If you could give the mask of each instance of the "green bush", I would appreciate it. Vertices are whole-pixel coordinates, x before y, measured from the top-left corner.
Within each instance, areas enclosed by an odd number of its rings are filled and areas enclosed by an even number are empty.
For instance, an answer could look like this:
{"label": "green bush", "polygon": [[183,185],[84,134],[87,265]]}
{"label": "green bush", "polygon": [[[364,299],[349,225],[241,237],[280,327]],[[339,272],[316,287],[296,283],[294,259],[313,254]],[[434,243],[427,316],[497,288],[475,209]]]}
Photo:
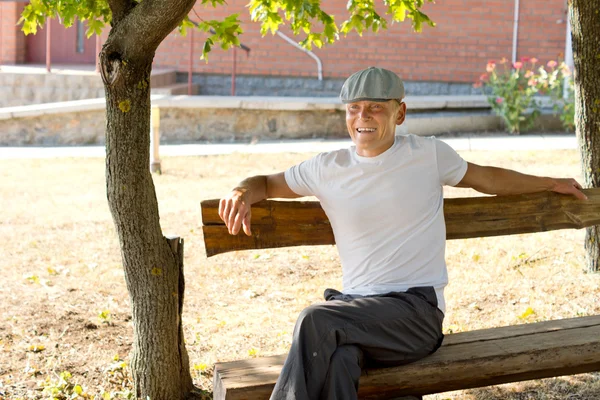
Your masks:
{"label": "green bush", "polygon": [[497,66],[494,61],[489,61],[486,67],[487,72],[480,77],[480,81],[475,86],[482,87],[494,112],[502,118],[511,133],[518,133],[531,127],[540,113],[538,104],[534,96],[538,91],[538,86],[535,79],[533,70],[538,60],[534,58],[524,58],[510,65],[504,57]]}
{"label": "green bush", "polygon": [[[548,95],[552,102],[554,114],[559,116],[564,128],[569,131],[574,131],[574,88],[569,67],[563,62],[559,64],[555,61],[549,61],[545,66],[541,66],[534,72],[538,59],[525,57],[511,66],[504,57],[497,66],[495,61],[489,61],[486,67],[486,71],[474,86],[482,87],[494,112],[502,118],[511,133],[518,133],[531,127],[540,113],[539,104],[536,100],[536,94]],[[564,93],[566,80],[570,81],[566,88],[568,93]]]}
{"label": "green bush", "polygon": [[[559,64],[555,61],[549,61],[546,66],[548,69],[541,66],[538,71],[540,72],[536,76],[540,93],[549,95],[552,100],[555,115],[558,115],[565,129],[571,131],[575,130],[575,124],[574,119],[575,115],[574,92],[574,86],[573,79],[570,79],[571,73],[570,69],[563,61]],[[565,87],[565,81],[569,80],[566,89]]]}

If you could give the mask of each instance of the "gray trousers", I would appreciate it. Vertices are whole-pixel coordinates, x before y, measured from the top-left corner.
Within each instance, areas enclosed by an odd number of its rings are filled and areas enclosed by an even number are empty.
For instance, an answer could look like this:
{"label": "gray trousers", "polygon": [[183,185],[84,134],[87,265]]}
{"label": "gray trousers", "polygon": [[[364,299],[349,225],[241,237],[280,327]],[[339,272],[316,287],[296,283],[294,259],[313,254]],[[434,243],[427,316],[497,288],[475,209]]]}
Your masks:
{"label": "gray trousers", "polygon": [[442,324],[444,315],[437,307],[437,298],[433,287],[410,288],[407,292],[397,292],[372,296],[345,295],[332,289],[325,290],[326,302],[312,305],[302,311],[295,326],[291,348],[270,400],[357,400],[359,378],[363,367],[397,366],[418,360],[436,351],[443,341]]}

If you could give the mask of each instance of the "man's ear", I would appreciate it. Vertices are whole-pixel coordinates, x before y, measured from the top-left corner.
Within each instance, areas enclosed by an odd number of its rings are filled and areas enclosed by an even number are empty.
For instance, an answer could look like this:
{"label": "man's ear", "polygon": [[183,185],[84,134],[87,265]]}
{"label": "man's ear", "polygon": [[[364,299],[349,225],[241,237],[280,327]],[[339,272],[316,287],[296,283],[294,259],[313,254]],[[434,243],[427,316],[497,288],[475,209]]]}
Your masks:
{"label": "man's ear", "polygon": [[406,114],[406,104],[403,102],[402,101],[399,105],[396,116],[397,117],[395,123],[397,124],[395,125],[400,125],[404,122]]}

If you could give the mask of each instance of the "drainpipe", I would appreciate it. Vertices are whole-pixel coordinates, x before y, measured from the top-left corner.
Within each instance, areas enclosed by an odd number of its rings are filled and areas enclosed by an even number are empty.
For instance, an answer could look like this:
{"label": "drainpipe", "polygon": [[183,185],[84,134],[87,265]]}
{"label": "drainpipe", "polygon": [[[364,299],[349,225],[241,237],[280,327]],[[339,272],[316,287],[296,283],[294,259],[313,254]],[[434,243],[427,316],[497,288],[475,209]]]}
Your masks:
{"label": "drainpipe", "polygon": [[3,40],[2,29],[3,25],[2,20],[2,13],[3,5],[4,4],[0,3],[0,69],[3,62],[3,51],[2,44]]}
{"label": "drainpipe", "polygon": [[318,81],[322,81],[323,77],[322,72],[322,63],[318,56],[317,56],[312,52],[304,48],[297,43],[293,40],[281,32],[277,30],[277,35],[279,36],[287,42],[306,53],[308,55],[315,60],[317,64],[318,74]]}
{"label": "drainpipe", "polygon": [[193,62],[193,30],[189,30],[188,35],[189,33],[189,53],[188,74],[188,86],[187,90],[188,92],[188,96],[192,96],[192,84]]}
{"label": "drainpipe", "polygon": [[47,72],[51,72],[51,20],[48,16],[46,19],[46,66]]}
{"label": "drainpipe", "polygon": [[564,81],[563,90],[563,98],[566,99],[568,98],[568,88],[570,83],[570,79],[572,79],[574,71],[574,65],[572,47],[572,40],[570,22],[570,15],[567,9],[566,37],[565,50],[565,59],[564,61],[569,68],[571,72],[571,76],[567,77]]}
{"label": "drainpipe", "polygon": [[[237,71],[236,73],[237,63],[237,46],[233,46],[233,54],[232,67],[231,88],[231,96],[235,96],[236,88],[236,77]],[[250,48],[242,44],[241,43],[239,47],[243,50],[246,51],[246,56],[249,57]]]}
{"label": "drainpipe", "polygon": [[236,80],[236,68],[237,52],[237,48],[235,45],[233,48],[233,60],[232,67],[231,88],[231,96],[235,96],[236,86],[235,88]]}
{"label": "drainpipe", "polygon": [[96,68],[95,66],[95,71],[97,74],[100,70],[99,69],[99,54],[101,50],[101,42],[100,44],[101,39],[101,35],[96,35],[95,38],[95,53],[96,53],[95,58]]}
{"label": "drainpipe", "polygon": [[513,31],[512,55],[512,63],[514,64],[517,60],[518,35],[519,17],[519,0],[515,0],[514,18]]}

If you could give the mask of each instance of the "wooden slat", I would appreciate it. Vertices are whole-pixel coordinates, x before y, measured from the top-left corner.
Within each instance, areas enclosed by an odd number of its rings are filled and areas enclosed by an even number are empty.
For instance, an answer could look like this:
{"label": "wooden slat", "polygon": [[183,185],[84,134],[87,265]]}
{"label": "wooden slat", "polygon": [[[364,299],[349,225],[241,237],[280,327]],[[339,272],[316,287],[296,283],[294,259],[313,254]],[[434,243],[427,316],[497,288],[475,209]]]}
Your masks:
{"label": "wooden slat", "polygon": [[[444,209],[447,233],[447,239],[454,239],[538,232],[560,229],[573,228],[577,229],[600,224],[600,188],[584,189],[589,199],[583,202],[571,196],[547,192],[520,195],[460,198],[446,199]],[[253,235],[249,237],[242,233],[235,236],[230,235],[218,215],[218,200],[207,200],[202,202],[203,230],[207,257],[229,251],[283,247],[287,246],[336,244],[328,219],[318,202],[294,201],[262,201],[252,206],[252,227]]]}
{"label": "wooden slat", "polygon": [[[441,348],[434,354],[414,363],[400,367],[366,370],[360,380],[359,395],[360,399],[386,399],[409,394],[428,394],[524,380],[535,379],[600,370],[600,316],[593,316],[460,333],[447,336]],[[255,400],[268,399],[286,356],[276,356],[263,358],[216,364],[214,379],[214,400]]]}

